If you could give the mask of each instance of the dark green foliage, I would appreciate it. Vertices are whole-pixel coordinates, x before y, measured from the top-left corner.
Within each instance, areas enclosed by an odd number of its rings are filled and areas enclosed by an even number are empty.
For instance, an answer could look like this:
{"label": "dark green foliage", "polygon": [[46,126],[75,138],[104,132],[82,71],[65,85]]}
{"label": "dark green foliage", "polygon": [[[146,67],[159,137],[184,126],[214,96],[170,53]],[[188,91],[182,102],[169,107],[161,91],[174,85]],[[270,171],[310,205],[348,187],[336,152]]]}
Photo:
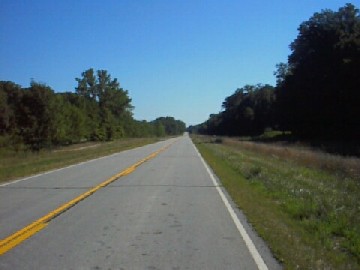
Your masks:
{"label": "dark green foliage", "polygon": [[292,51],[285,72],[282,67],[278,69],[278,87],[277,91],[279,110],[283,127],[291,130],[298,136],[306,138],[339,139],[343,140],[359,138],[360,134],[360,78],[359,74],[360,66],[360,22],[359,11],[350,3],[336,11],[325,10],[320,13],[316,13],[307,21],[302,23],[299,28],[299,34],[290,47]]}
{"label": "dark green foliage", "polygon": [[336,11],[326,10],[315,14],[308,20],[299,25],[299,34],[290,46],[292,52],[288,59],[288,63],[278,64],[275,74],[277,81],[276,89],[267,85],[247,86],[236,90],[234,94],[226,98],[223,104],[224,111],[213,115],[204,123],[188,129],[193,132],[235,136],[251,136],[261,134],[267,128],[289,131],[297,138],[313,141],[333,141],[338,142],[356,141],[360,136],[360,12],[352,4],[348,4]]}
{"label": "dark green foliage", "polygon": [[34,150],[37,150],[44,146],[51,144],[52,131],[54,122],[54,117],[53,110],[54,102],[53,100],[55,96],[53,90],[45,85],[32,82],[30,88],[23,89],[19,86],[11,82],[1,82],[0,85],[1,101],[3,104],[0,117],[1,129],[1,134],[10,136],[11,140],[11,144],[20,142],[24,143]]}
{"label": "dark green foliage", "polygon": [[267,85],[260,85],[252,86],[248,85],[240,89],[237,89],[234,94],[226,98],[222,105],[225,110],[217,114],[211,114],[209,120],[196,129],[198,132],[210,134],[227,135],[233,136],[238,135],[253,135],[262,134],[266,128],[271,128],[275,126],[274,104],[275,98],[274,91],[275,93],[274,87]]}
{"label": "dark green foliage", "polygon": [[164,125],[160,122],[158,121],[154,121],[153,126],[154,128],[154,132],[157,137],[161,137],[165,136],[166,132],[165,134],[165,129]]}
{"label": "dark green foliage", "polygon": [[73,103],[68,99],[73,95],[75,96],[74,100],[77,98],[74,94],[70,93],[64,94],[56,94],[54,107],[54,121],[55,123],[53,133],[52,142],[55,144],[64,144],[80,142],[82,140],[88,135],[90,130],[87,127],[86,122],[88,119],[85,111],[81,109],[81,107]]}
{"label": "dark green foliage", "polygon": [[30,88],[25,90],[22,101],[23,107],[23,114],[22,112],[23,121],[22,125],[23,129],[20,130],[20,134],[24,139],[25,143],[31,145],[32,149],[38,150],[44,146],[51,144],[51,132],[54,123],[53,119],[54,113],[53,115],[54,97],[54,93],[52,89],[48,86],[32,82]]}
{"label": "dark green foliage", "polygon": [[76,143],[84,141],[107,141],[125,137],[159,137],[169,135],[177,135],[185,131],[185,123],[170,117],[160,118],[152,122],[133,120],[131,100],[128,95],[128,91],[121,88],[116,78],[112,79],[106,70],[100,70],[95,73],[93,69],[89,69],[82,73],[82,77],[77,79],[76,93],[55,93],[50,87],[32,81],[30,88],[22,88],[12,82],[0,82],[0,133],[2,145],[11,145],[16,151],[24,149],[38,150],[56,145]]}
{"label": "dark green foliage", "polygon": [[151,122],[158,128],[157,132],[163,133],[163,129],[166,135],[178,135],[183,133],[186,129],[186,124],[183,122],[179,120],[176,120],[172,117],[160,117],[155,120],[155,121]]}
{"label": "dark green foliage", "polygon": [[125,120],[133,119],[127,117],[133,107],[131,105],[131,100],[128,96],[128,91],[121,88],[116,78],[111,80],[111,75],[105,70],[98,70],[96,76],[93,69],[89,69],[82,73],[82,78],[76,78],[78,85],[75,92],[84,99],[83,104],[92,123],[89,123],[92,127],[90,131],[90,139],[95,140],[110,140],[126,136],[124,129]]}
{"label": "dark green foliage", "polygon": [[11,95],[12,89],[14,89],[14,93],[19,87],[14,84],[10,82],[4,82],[0,84],[0,133],[1,135],[7,133],[11,128],[11,123],[13,118],[14,118],[13,114],[14,114],[13,108],[9,105],[9,101],[7,101],[11,99],[11,96],[9,96],[9,92]]}

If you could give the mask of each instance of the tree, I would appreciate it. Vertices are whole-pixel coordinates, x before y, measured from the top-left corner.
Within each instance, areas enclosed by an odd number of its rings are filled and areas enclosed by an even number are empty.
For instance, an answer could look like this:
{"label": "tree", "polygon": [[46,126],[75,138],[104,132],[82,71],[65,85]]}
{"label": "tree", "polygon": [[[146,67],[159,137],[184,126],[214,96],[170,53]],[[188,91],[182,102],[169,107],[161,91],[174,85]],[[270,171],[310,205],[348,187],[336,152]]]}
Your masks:
{"label": "tree", "polygon": [[6,134],[10,135],[16,133],[18,126],[17,119],[17,115],[19,115],[18,109],[21,103],[22,95],[21,87],[13,82],[7,81],[0,81],[0,134]]}
{"label": "tree", "polygon": [[41,148],[45,145],[50,145],[51,141],[52,133],[51,135],[52,126],[54,123],[53,105],[54,91],[49,87],[43,84],[37,83],[32,81],[30,87],[24,93],[22,103],[24,106],[23,108],[24,112],[22,120],[22,128],[21,132],[27,144],[31,145],[32,149],[37,150]]}
{"label": "tree", "polygon": [[0,89],[0,134],[5,134],[8,129],[9,129],[10,123],[10,118],[11,113],[10,108],[8,105],[7,98],[7,94],[1,86]]}
{"label": "tree", "polygon": [[186,124],[183,122],[179,120],[175,120],[175,118],[171,117],[158,117],[154,122],[155,125],[159,125],[158,124],[162,125],[165,130],[165,134],[168,135],[177,135],[181,134],[186,131]]}
{"label": "tree", "polygon": [[311,18],[300,25],[298,36],[290,46],[292,52],[288,60],[288,69],[284,73],[281,65],[278,70],[279,77],[277,93],[281,115],[286,116],[283,124],[287,125],[294,133],[301,137],[312,138],[341,139],[343,140],[360,137],[360,93],[359,89],[360,81],[358,74],[360,67],[360,22],[359,11],[350,3],[336,11],[324,10],[319,13],[315,13]]}
{"label": "tree", "polygon": [[257,85],[246,85],[242,88],[238,88],[233,94],[225,98],[224,102],[222,103],[223,111],[218,114],[211,114],[208,120],[203,124],[196,128],[201,133],[232,136],[247,135],[257,135],[263,133],[266,128],[276,126],[275,112],[274,108],[275,100],[275,91],[273,86],[259,84]]}
{"label": "tree", "polygon": [[52,143],[57,145],[62,144],[76,143],[81,141],[85,139],[88,135],[88,130],[86,126],[86,115],[85,111],[75,104],[71,103],[69,99],[76,100],[76,96],[72,93],[66,93],[64,94],[57,94],[53,100],[53,118],[54,123],[52,126]]}
{"label": "tree", "polygon": [[153,125],[154,125],[154,132],[157,138],[158,137],[164,137],[165,135],[165,128],[163,124],[158,121],[155,121]]}
{"label": "tree", "polygon": [[[105,70],[98,70],[95,75],[94,70],[91,68],[82,73],[82,78],[76,78],[78,85],[75,92],[80,96],[84,98],[84,108],[88,113],[88,118],[91,119],[92,124],[91,139],[96,140],[109,140],[124,136],[125,121],[129,121],[129,116],[132,109],[131,100],[128,95],[128,91],[121,88],[119,83],[116,78],[112,79],[110,74]],[[94,114],[93,106],[97,106],[96,113]]]}
{"label": "tree", "polygon": [[98,90],[96,86],[96,78],[94,74],[94,70],[91,68],[81,73],[82,78],[78,78],[74,79],[78,82],[78,86],[76,88],[76,93],[80,96],[81,96],[95,100],[98,98]]}
{"label": "tree", "polygon": [[151,122],[134,120],[132,113],[133,106],[127,90],[122,89],[116,78],[112,79],[106,70],[99,70],[95,73],[93,69],[88,69],[81,74],[81,78],[76,78],[78,85],[75,93],[56,93],[47,85],[32,81],[29,88],[22,88],[12,82],[0,81],[0,133],[2,145],[12,144],[15,149],[31,149],[36,151],[54,145],[77,143],[85,140],[102,141],[125,137],[150,137],[180,134],[185,131],[185,123],[172,117],[161,117]]}

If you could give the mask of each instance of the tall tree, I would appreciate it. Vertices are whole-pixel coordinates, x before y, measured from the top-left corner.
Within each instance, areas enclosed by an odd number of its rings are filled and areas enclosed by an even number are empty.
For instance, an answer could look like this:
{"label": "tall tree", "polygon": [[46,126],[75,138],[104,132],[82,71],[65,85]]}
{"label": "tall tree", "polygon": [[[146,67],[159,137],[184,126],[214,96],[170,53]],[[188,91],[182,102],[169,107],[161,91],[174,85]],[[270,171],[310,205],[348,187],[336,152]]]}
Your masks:
{"label": "tall tree", "polygon": [[89,98],[96,100],[98,97],[98,90],[96,84],[96,77],[92,68],[90,68],[81,74],[82,78],[78,78],[74,79],[78,82],[78,86],[76,88],[76,93],[81,96]]}
{"label": "tall tree", "polygon": [[[91,68],[82,73],[82,78],[76,78],[78,85],[76,89],[77,94],[97,104],[99,112],[94,115],[94,111],[90,109],[88,113],[89,118],[91,118],[93,123],[97,123],[92,132],[92,139],[99,140],[110,140],[119,137],[124,136],[124,127],[129,119],[128,115],[130,114],[132,108],[131,101],[128,95],[128,91],[121,88],[119,83],[116,78],[112,79],[110,74],[105,70],[98,70],[95,75],[94,70]],[[85,106],[94,106],[89,101],[85,101]]]}
{"label": "tall tree", "polygon": [[12,82],[8,81],[0,81],[0,96],[1,101],[0,112],[0,134],[14,134],[17,130],[19,125],[17,120],[20,115],[19,109],[21,106],[21,102],[23,94],[20,86]]}
{"label": "tall tree", "polygon": [[26,89],[23,94],[20,109],[19,121],[20,133],[23,137],[26,143],[31,146],[33,150],[38,150],[45,145],[51,145],[52,127],[54,124],[54,112],[53,107],[54,103],[53,100],[55,96],[53,91],[49,86],[32,81],[30,88]]}
{"label": "tall tree", "polygon": [[160,117],[155,120],[154,121],[155,126],[156,125],[160,124],[165,130],[165,134],[168,135],[178,135],[186,131],[186,124],[183,122],[179,120],[177,120],[173,117],[167,117]]}
{"label": "tall tree", "polygon": [[242,88],[238,88],[232,95],[226,97],[222,105],[224,110],[218,114],[211,114],[209,118],[203,126],[199,128],[200,132],[211,134],[235,136],[242,135],[254,135],[263,133],[266,128],[276,126],[276,121],[274,111],[274,104],[275,100],[274,87],[267,85],[257,84],[259,85],[246,85]]}
{"label": "tall tree", "polygon": [[5,134],[8,130],[10,126],[11,111],[7,100],[7,94],[3,88],[3,85],[0,85],[0,134]]}
{"label": "tall tree", "polygon": [[[278,97],[282,115],[287,115],[286,121],[290,129],[300,136],[312,138],[316,137],[320,138],[341,139],[358,138],[360,134],[360,92],[359,88],[360,82],[359,72],[360,68],[360,22],[359,11],[350,3],[336,11],[324,10],[319,13],[315,13],[309,20],[302,23],[299,28],[299,34],[290,47],[292,52],[288,60],[289,71],[281,76],[282,81],[278,81]],[[279,74],[284,74],[281,69],[277,69]]]}

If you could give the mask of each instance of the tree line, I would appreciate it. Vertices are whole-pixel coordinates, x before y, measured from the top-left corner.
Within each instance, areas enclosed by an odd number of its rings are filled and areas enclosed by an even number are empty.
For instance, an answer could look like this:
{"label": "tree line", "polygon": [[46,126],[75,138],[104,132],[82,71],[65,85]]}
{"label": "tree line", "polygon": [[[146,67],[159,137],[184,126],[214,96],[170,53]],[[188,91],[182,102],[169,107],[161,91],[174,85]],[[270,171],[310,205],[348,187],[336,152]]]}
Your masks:
{"label": "tree line", "polygon": [[267,85],[247,85],[242,88],[238,88],[233,94],[225,98],[225,100],[222,104],[223,111],[217,114],[211,114],[207,121],[197,126],[189,127],[190,131],[204,134],[217,135],[239,136],[254,135],[263,133],[266,128],[275,126],[276,122],[274,108],[275,96],[274,87]]}
{"label": "tree line", "polygon": [[186,128],[185,123],[172,117],[160,117],[151,122],[134,120],[132,113],[133,106],[127,90],[122,89],[116,78],[112,79],[110,74],[105,70],[100,70],[96,72],[91,68],[82,73],[80,78],[76,78],[77,84],[75,92],[57,93],[47,85],[32,81],[29,88],[23,88],[15,83],[8,81],[0,81],[0,135],[2,147],[10,145],[16,148],[23,147],[38,150],[45,147],[75,143],[86,141],[107,141],[127,137],[158,137],[182,134]]}
{"label": "tree line", "polygon": [[255,135],[263,133],[267,128],[272,129],[291,131],[296,137],[305,139],[348,140],[358,140],[360,136],[360,21],[359,10],[353,4],[347,4],[336,11],[326,9],[313,15],[309,20],[302,23],[298,29],[298,36],[290,45],[291,53],[288,58],[288,62],[278,64],[275,74],[277,80],[276,87],[268,85],[248,85],[238,89],[230,96],[226,98],[222,105],[223,110],[219,113],[210,115],[209,119],[200,125],[190,127],[190,131],[206,134],[234,135]]}

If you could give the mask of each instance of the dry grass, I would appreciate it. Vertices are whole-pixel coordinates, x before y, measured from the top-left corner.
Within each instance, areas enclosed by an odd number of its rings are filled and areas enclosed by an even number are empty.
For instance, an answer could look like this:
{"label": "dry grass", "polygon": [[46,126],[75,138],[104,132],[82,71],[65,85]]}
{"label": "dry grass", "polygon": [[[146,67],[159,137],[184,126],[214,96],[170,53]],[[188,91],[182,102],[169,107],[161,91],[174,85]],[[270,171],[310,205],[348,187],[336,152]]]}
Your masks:
{"label": "dry grass", "polygon": [[87,143],[67,146],[52,150],[42,150],[39,152],[22,151],[16,152],[10,148],[0,147],[0,182],[12,180],[17,178],[31,175],[50,170],[66,166],[106,155],[141,146],[158,141],[160,139],[152,138],[128,138],[110,142],[98,143]]}
{"label": "dry grass", "polygon": [[339,156],[309,149],[302,147],[290,147],[281,145],[240,141],[229,138],[223,138],[223,144],[240,149],[245,149],[254,152],[256,152],[273,157],[294,162],[311,168],[323,170],[336,174],[342,177],[350,177],[360,180],[360,158]]}
{"label": "dry grass", "polygon": [[194,139],[199,149],[222,182],[234,200],[245,213],[258,232],[267,242],[278,259],[283,262],[286,269],[360,269],[360,182],[358,176],[359,159],[353,158],[345,158],[312,151],[308,149],[294,148],[257,143],[241,142],[237,140],[211,137],[198,137]]}

